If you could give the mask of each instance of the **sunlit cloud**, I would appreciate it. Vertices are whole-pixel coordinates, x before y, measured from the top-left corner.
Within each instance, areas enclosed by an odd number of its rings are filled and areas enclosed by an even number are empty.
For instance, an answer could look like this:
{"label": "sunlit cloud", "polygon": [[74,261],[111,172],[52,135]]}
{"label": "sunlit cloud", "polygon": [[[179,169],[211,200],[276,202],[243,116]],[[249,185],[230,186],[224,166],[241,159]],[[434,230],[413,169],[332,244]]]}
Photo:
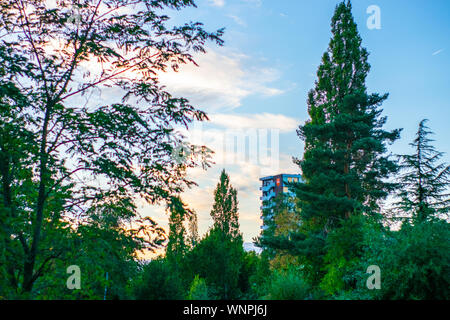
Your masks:
{"label": "sunlit cloud", "polygon": [[244,129],[248,128],[267,129],[279,129],[283,133],[295,131],[300,123],[300,120],[280,114],[263,113],[261,114],[251,114],[246,115],[236,114],[214,114],[210,115],[211,123],[215,125],[231,129]]}
{"label": "sunlit cloud", "polygon": [[270,97],[282,94],[285,90],[274,87],[270,84],[281,78],[278,70],[270,67],[257,67],[249,63],[252,59],[248,56],[241,53],[225,50],[208,50],[208,53],[195,57],[199,67],[192,65],[183,65],[179,72],[168,71],[170,72],[160,74],[160,80],[162,84],[166,85],[169,91],[176,95],[186,97],[195,105],[199,108],[211,112],[222,110],[230,110],[241,106],[243,99],[253,95],[258,95],[264,97]]}

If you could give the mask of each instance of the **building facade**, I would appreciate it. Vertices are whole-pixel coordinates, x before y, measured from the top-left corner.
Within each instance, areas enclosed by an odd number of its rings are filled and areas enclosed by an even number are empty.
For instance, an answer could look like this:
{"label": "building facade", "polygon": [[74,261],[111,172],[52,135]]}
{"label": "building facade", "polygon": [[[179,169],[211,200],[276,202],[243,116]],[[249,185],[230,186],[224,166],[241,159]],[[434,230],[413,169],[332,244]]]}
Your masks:
{"label": "building facade", "polygon": [[261,209],[261,218],[263,222],[261,229],[266,229],[267,220],[273,218],[273,215],[267,214],[264,216],[262,215],[262,211],[269,208],[273,213],[273,209],[270,209],[272,205],[271,201],[279,194],[293,194],[289,187],[289,183],[295,183],[301,181],[301,176],[298,174],[281,174],[277,175],[260,178],[262,185],[260,189],[262,192],[262,196],[259,198],[262,202]]}

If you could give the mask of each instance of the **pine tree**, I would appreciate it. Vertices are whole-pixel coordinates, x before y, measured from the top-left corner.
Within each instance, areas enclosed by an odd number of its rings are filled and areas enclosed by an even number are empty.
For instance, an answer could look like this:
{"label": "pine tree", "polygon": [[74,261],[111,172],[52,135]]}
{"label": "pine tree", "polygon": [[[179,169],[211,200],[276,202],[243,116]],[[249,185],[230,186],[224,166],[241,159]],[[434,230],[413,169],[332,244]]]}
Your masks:
{"label": "pine tree", "polygon": [[215,200],[211,214],[214,221],[214,227],[220,230],[225,234],[230,236],[235,239],[240,237],[238,217],[238,210],[237,191],[232,186],[228,174],[223,170],[220,177],[220,181],[217,186],[214,195]]}
{"label": "pine tree", "polygon": [[322,275],[327,234],[341,226],[344,221],[352,217],[364,214],[376,216],[379,210],[378,202],[386,197],[395,187],[395,183],[387,183],[384,179],[397,170],[397,164],[386,156],[386,143],[391,143],[399,138],[400,130],[386,131],[382,128],[386,121],[386,117],[381,117],[380,105],[389,95],[368,94],[365,83],[370,68],[367,50],[360,45],[362,41],[351,13],[351,3],[349,1],[338,4],[331,22],[332,36],[328,49],[324,54],[317,73],[318,79],[315,83],[315,88],[309,92],[307,103],[310,120],[298,128],[298,135],[305,143],[303,160],[293,160],[300,166],[304,183],[297,184],[296,193],[302,221],[302,233],[292,237],[291,246],[296,253],[305,258],[305,269],[310,268],[312,281],[319,281]]}
{"label": "pine tree", "polygon": [[434,141],[428,137],[434,133],[426,126],[427,118],[420,122],[415,140],[409,145],[414,148],[415,152],[410,155],[401,155],[401,167],[404,173],[399,178],[401,189],[399,193],[400,200],[397,207],[402,211],[411,214],[414,220],[421,222],[426,220],[431,217],[449,213],[450,207],[450,195],[449,191],[450,181],[450,166],[444,163],[438,163],[444,154],[438,151],[430,144]]}

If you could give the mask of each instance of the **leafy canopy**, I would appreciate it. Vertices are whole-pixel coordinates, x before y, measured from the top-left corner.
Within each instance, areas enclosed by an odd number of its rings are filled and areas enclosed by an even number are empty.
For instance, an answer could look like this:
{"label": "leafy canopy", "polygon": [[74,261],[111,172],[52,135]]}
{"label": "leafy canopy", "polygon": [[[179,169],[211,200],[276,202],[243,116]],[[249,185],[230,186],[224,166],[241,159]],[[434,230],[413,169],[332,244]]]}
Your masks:
{"label": "leafy canopy", "polygon": [[6,227],[2,229],[2,246],[8,249],[8,256],[16,256],[6,268],[10,284],[15,288],[30,292],[36,279],[41,276],[49,262],[62,255],[65,250],[62,244],[51,240],[57,230],[62,234],[63,222],[70,222],[76,229],[78,224],[89,223],[89,216],[100,210],[117,217],[122,226],[129,224],[134,237],[141,236],[149,238],[144,248],[152,250],[159,246],[160,240],[152,241],[151,234],[160,233],[152,219],[140,220],[134,200],[138,197],[152,204],[168,200],[195,182],[186,179],[186,169],[200,164],[203,159],[192,157],[180,163],[171,155],[182,138],[175,134],[174,126],[187,126],[194,121],[207,119],[206,114],[192,106],[187,99],[172,96],[158,81],[158,75],[170,69],[177,71],[182,64],[195,63],[193,53],[205,53],[205,44],[210,41],[222,46],[222,30],[207,33],[200,22],[190,22],[178,26],[171,23],[166,9],[179,10],[196,6],[192,0],[61,0],[55,2],[40,0],[0,0],[0,112],[1,116],[0,131],[1,204]]}

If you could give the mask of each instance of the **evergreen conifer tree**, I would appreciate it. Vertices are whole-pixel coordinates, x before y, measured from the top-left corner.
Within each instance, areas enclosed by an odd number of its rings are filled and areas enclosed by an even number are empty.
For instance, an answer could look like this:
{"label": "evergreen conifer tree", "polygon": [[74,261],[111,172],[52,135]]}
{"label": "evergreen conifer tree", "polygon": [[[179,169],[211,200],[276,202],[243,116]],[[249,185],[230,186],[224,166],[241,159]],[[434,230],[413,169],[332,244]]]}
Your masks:
{"label": "evergreen conifer tree", "polygon": [[220,230],[225,234],[230,236],[235,239],[240,237],[238,217],[238,210],[237,191],[232,186],[228,174],[223,170],[220,177],[220,181],[218,184],[214,193],[214,198],[215,202],[211,211],[211,216],[214,221],[214,227]]}
{"label": "evergreen conifer tree", "polygon": [[431,217],[438,215],[448,214],[450,207],[450,196],[449,192],[450,180],[450,165],[438,162],[443,157],[443,152],[439,152],[430,144],[434,141],[428,137],[432,133],[426,125],[427,119],[425,119],[420,122],[415,140],[410,144],[414,149],[414,153],[409,155],[400,155],[403,172],[399,179],[401,187],[399,195],[401,200],[398,203],[398,207],[402,212],[411,214],[415,221],[424,221]]}
{"label": "evergreen conifer tree", "polygon": [[397,164],[386,156],[386,143],[391,143],[399,138],[400,130],[387,131],[383,129],[387,117],[382,117],[380,106],[389,95],[368,94],[365,82],[370,68],[367,50],[360,45],[362,41],[351,12],[351,4],[349,1],[338,4],[331,22],[332,37],[318,70],[314,89],[309,92],[307,103],[310,120],[298,128],[298,135],[305,143],[303,160],[293,160],[300,166],[304,183],[297,184],[296,191],[302,222],[302,233],[291,236],[290,247],[304,258],[305,267],[314,282],[320,281],[324,269],[324,257],[330,244],[326,242],[327,234],[342,226],[347,219],[364,214],[377,216],[379,211],[378,202],[386,197],[396,184],[386,182],[385,178],[397,170]]}

